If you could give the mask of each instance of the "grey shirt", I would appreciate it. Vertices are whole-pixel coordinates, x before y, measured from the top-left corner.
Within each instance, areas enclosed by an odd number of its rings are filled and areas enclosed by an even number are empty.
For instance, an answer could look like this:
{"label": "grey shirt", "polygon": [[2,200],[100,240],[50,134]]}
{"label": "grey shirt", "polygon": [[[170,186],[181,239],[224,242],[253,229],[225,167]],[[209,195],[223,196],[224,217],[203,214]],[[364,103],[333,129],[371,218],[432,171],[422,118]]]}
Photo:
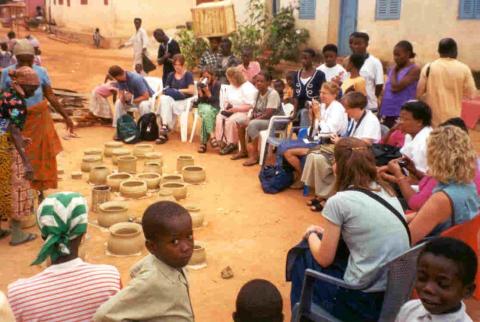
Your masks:
{"label": "grey shirt", "polygon": [[[342,237],[350,251],[347,267],[344,276],[345,282],[355,285],[368,281],[371,275],[375,273],[378,268],[409,249],[408,235],[405,228],[398,218],[382,204],[361,192],[355,191],[342,191],[329,198],[323,211],[323,216],[330,221],[341,228]],[[383,188],[380,192],[373,191],[389,203],[403,215],[403,210],[397,198],[389,195]],[[386,287],[386,273],[366,292],[384,291]]]}

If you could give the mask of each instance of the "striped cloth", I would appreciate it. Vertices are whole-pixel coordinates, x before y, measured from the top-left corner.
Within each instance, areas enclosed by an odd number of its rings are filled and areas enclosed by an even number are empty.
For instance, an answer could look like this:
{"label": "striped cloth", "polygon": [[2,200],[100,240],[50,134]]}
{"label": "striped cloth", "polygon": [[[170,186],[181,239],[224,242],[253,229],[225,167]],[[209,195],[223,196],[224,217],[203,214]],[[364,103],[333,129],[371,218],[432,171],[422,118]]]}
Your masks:
{"label": "striped cloth", "polygon": [[120,276],[118,271],[115,267],[108,265],[96,265],[83,262],[79,257],[68,262],[51,266],[42,272],[30,278],[19,280],[9,285],[7,296],[17,321],[28,322],[54,322],[91,321],[97,308],[120,290]]}

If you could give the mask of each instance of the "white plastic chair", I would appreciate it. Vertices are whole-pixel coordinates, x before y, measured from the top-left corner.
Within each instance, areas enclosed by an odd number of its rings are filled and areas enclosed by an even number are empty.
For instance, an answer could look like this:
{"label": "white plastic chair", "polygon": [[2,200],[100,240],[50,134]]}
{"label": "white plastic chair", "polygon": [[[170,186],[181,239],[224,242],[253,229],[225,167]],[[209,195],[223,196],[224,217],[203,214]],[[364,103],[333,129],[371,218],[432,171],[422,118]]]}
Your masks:
{"label": "white plastic chair", "polygon": [[156,112],[157,102],[158,97],[162,94],[163,88],[163,82],[161,78],[156,77],[152,77],[148,76],[150,77],[144,77],[146,81],[149,86],[154,92],[154,93],[150,98],[149,100],[150,104],[150,111],[154,113]]}
{"label": "white plastic chair", "polygon": [[[194,84],[194,92],[193,96],[184,100],[177,102],[180,104],[186,104],[184,111],[180,114],[180,127],[181,141],[183,142],[187,142],[188,140],[188,122],[189,114],[192,109],[193,103],[198,100],[198,96],[197,81],[195,81]],[[194,131],[194,129],[191,130]]]}

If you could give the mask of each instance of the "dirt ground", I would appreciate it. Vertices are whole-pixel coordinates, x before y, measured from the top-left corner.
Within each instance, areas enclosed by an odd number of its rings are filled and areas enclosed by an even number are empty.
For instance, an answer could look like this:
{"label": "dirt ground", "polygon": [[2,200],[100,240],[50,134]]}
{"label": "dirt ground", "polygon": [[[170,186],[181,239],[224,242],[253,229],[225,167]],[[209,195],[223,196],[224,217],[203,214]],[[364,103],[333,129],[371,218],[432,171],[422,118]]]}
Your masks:
{"label": "dirt ground", "polygon": [[[196,322],[231,321],[231,315],[234,309],[236,295],[243,284],[253,278],[262,278],[272,281],[280,290],[284,299],[286,321],[290,319],[289,298],[289,284],[285,282],[285,258],[287,250],[298,242],[309,224],[321,224],[321,217],[309,211],[305,205],[306,199],[297,191],[287,191],[278,195],[267,195],[262,192],[258,180],[258,167],[246,168],[241,165],[241,161],[232,161],[211,151],[203,155],[197,154],[198,136],[194,144],[180,142],[176,134],[166,145],[155,146],[155,150],[163,153],[165,164],[164,173],[171,173],[175,170],[176,158],[179,154],[194,154],[196,164],[206,166],[207,184],[189,187],[188,197],[182,204],[195,204],[205,215],[208,225],[195,231],[195,239],[203,241],[206,245],[208,266],[204,270],[190,270],[191,292]],[[131,50],[97,50],[84,45],[72,43],[66,44],[49,39],[43,34],[34,33],[41,42],[43,63],[47,68],[54,87],[68,88],[82,92],[90,92],[94,86],[102,82],[109,66],[114,63],[131,70]],[[80,192],[90,200],[92,187],[86,182],[87,174],[80,180],[70,180],[71,171],[79,171],[83,151],[88,148],[103,148],[104,143],[111,140],[114,133],[110,127],[91,127],[77,130],[80,139],[62,140],[64,150],[58,158],[59,166],[65,170],[58,190]],[[5,291],[8,284],[19,278],[30,277],[44,268],[30,265],[42,243],[38,239],[34,242],[16,247],[8,247],[8,240],[0,240],[0,290]],[[116,266],[121,273],[124,285],[128,283],[128,270],[140,257],[112,257],[105,254],[105,245],[109,232],[93,224],[89,228],[86,244],[87,260],[93,263],[104,263]],[[132,216],[140,217],[147,206],[156,200],[154,196],[143,200],[128,201],[129,212]],[[480,319],[480,310],[477,302],[469,301],[468,306],[474,315],[474,320]],[[221,279],[220,273],[227,265],[233,269],[234,277],[228,280]],[[89,222],[95,223],[97,214],[90,212]],[[64,134],[64,126],[59,124],[57,128],[60,135]],[[105,163],[112,170],[116,170],[108,158]],[[477,143],[480,135],[473,133]],[[151,75],[160,75],[161,71],[156,71]],[[29,230],[38,232],[36,227]]]}

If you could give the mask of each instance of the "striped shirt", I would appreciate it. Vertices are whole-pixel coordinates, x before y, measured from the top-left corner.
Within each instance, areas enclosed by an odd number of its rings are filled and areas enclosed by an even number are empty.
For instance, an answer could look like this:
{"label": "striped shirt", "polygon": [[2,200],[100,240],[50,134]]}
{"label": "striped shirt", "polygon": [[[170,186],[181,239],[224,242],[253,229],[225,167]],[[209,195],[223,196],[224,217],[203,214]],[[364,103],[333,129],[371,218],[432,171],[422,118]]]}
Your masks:
{"label": "striped shirt", "polygon": [[121,286],[120,275],[115,267],[108,265],[96,265],[83,262],[80,257],[64,263],[53,265],[33,277],[19,280],[9,285],[7,296],[17,321],[28,322],[57,321],[61,322],[72,321],[91,321],[98,307],[119,291]]}

